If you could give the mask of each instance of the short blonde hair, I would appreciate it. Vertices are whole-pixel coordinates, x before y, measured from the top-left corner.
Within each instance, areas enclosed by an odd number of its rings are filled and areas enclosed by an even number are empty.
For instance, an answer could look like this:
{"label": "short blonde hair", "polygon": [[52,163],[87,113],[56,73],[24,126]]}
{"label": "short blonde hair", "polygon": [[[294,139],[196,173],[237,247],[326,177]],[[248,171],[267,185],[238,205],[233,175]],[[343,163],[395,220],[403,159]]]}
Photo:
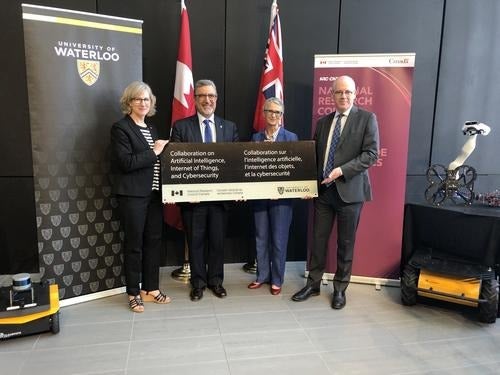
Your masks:
{"label": "short blonde hair", "polygon": [[139,95],[144,92],[147,92],[150,98],[150,109],[146,116],[151,117],[156,113],[156,98],[151,89],[149,85],[143,82],[139,81],[134,81],[127,86],[124,91],[120,99],[120,105],[122,113],[127,114],[131,114],[131,107],[130,102]]}

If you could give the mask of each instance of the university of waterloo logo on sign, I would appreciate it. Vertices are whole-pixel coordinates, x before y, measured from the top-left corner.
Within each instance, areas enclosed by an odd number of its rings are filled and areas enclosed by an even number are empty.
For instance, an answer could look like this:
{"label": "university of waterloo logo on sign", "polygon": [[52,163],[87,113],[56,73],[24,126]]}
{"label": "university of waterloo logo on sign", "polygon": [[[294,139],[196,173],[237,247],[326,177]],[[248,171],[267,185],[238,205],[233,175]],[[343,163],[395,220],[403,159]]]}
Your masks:
{"label": "university of waterloo logo on sign", "polygon": [[96,83],[99,77],[100,71],[100,62],[98,61],[85,60],[77,59],[77,66],[79,75],[81,79],[86,85],[91,86]]}

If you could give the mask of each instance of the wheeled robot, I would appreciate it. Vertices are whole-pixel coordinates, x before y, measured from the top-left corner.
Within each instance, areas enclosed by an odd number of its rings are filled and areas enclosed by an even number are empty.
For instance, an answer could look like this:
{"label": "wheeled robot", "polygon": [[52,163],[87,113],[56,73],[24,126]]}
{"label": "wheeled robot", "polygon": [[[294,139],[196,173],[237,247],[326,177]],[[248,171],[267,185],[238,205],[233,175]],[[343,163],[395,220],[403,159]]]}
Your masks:
{"label": "wheeled robot", "polygon": [[29,335],[49,331],[53,333],[58,333],[60,329],[59,295],[58,287],[55,283],[50,285],[46,282],[36,283],[31,284],[29,274],[25,273],[12,276],[13,282],[12,287],[0,287],[0,340]]}
{"label": "wheeled robot", "polygon": [[486,323],[495,323],[498,314],[499,294],[499,287],[494,268],[489,266],[467,261],[429,248],[418,248],[402,270],[401,281],[401,299],[403,304],[409,306],[416,304],[418,296],[440,300],[477,308],[479,321]]}
{"label": "wheeled robot", "polygon": [[[426,297],[478,308],[479,321],[487,323],[495,323],[498,314],[499,304],[498,266],[491,259],[487,260],[482,251],[470,252],[460,251],[452,248],[445,251],[439,248],[420,246],[411,251],[411,256],[403,266],[401,278],[401,298],[404,305],[416,305],[418,296]],[[464,164],[465,160],[469,157],[476,147],[476,139],[478,135],[487,136],[491,130],[488,125],[475,121],[466,121],[462,128],[462,133],[468,137],[458,156],[446,167],[439,164],[432,165],[427,172],[427,179],[429,183],[424,195],[427,202],[438,207],[448,199],[455,204],[470,205],[475,197],[473,189],[477,175],[475,169]],[[429,230],[441,231],[440,227],[434,227]],[[447,228],[448,231],[465,229]],[[460,247],[459,242],[456,246]]]}

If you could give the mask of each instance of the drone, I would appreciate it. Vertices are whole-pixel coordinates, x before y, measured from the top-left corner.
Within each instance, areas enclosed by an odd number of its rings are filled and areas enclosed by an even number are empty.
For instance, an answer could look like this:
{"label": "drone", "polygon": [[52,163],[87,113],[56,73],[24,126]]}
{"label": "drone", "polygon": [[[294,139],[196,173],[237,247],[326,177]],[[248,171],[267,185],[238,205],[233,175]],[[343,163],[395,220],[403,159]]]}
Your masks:
{"label": "drone", "polygon": [[477,177],[477,173],[473,167],[464,164],[465,160],[471,155],[476,146],[476,139],[478,135],[486,136],[490,133],[491,129],[488,125],[475,121],[466,121],[462,128],[462,133],[468,137],[459,154],[447,167],[441,164],[435,164],[428,168],[426,175],[429,184],[425,192],[425,198],[427,202],[437,206],[441,205],[445,200],[449,199],[456,204],[461,204],[470,205],[475,197],[474,190],[474,182]]}

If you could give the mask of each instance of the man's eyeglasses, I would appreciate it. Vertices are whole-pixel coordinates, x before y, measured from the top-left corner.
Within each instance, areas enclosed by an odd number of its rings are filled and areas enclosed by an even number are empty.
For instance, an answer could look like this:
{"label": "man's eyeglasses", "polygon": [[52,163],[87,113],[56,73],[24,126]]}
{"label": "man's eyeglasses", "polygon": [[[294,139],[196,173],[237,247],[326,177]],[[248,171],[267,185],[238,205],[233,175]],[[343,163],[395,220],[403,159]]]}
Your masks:
{"label": "man's eyeglasses", "polygon": [[338,90],[334,91],[334,93],[336,96],[342,96],[344,94],[346,96],[351,96],[353,93],[353,91],[347,90],[341,91],[343,90]]}
{"label": "man's eyeglasses", "polygon": [[265,112],[269,114],[277,116],[281,116],[282,114],[282,112],[280,111],[271,110],[267,109],[264,109],[264,113]]}
{"label": "man's eyeglasses", "polygon": [[218,97],[217,96],[216,94],[195,94],[194,96],[197,98],[202,99],[200,98],[205,98],[210,100],[214,100]]}
{"label": "man's eyeglasses", "polygon": [[141,104],[139,103],[144,102],[146,104],[148,104],[150,102],[150,98],[132,98],[132,102],[136,104]]}

